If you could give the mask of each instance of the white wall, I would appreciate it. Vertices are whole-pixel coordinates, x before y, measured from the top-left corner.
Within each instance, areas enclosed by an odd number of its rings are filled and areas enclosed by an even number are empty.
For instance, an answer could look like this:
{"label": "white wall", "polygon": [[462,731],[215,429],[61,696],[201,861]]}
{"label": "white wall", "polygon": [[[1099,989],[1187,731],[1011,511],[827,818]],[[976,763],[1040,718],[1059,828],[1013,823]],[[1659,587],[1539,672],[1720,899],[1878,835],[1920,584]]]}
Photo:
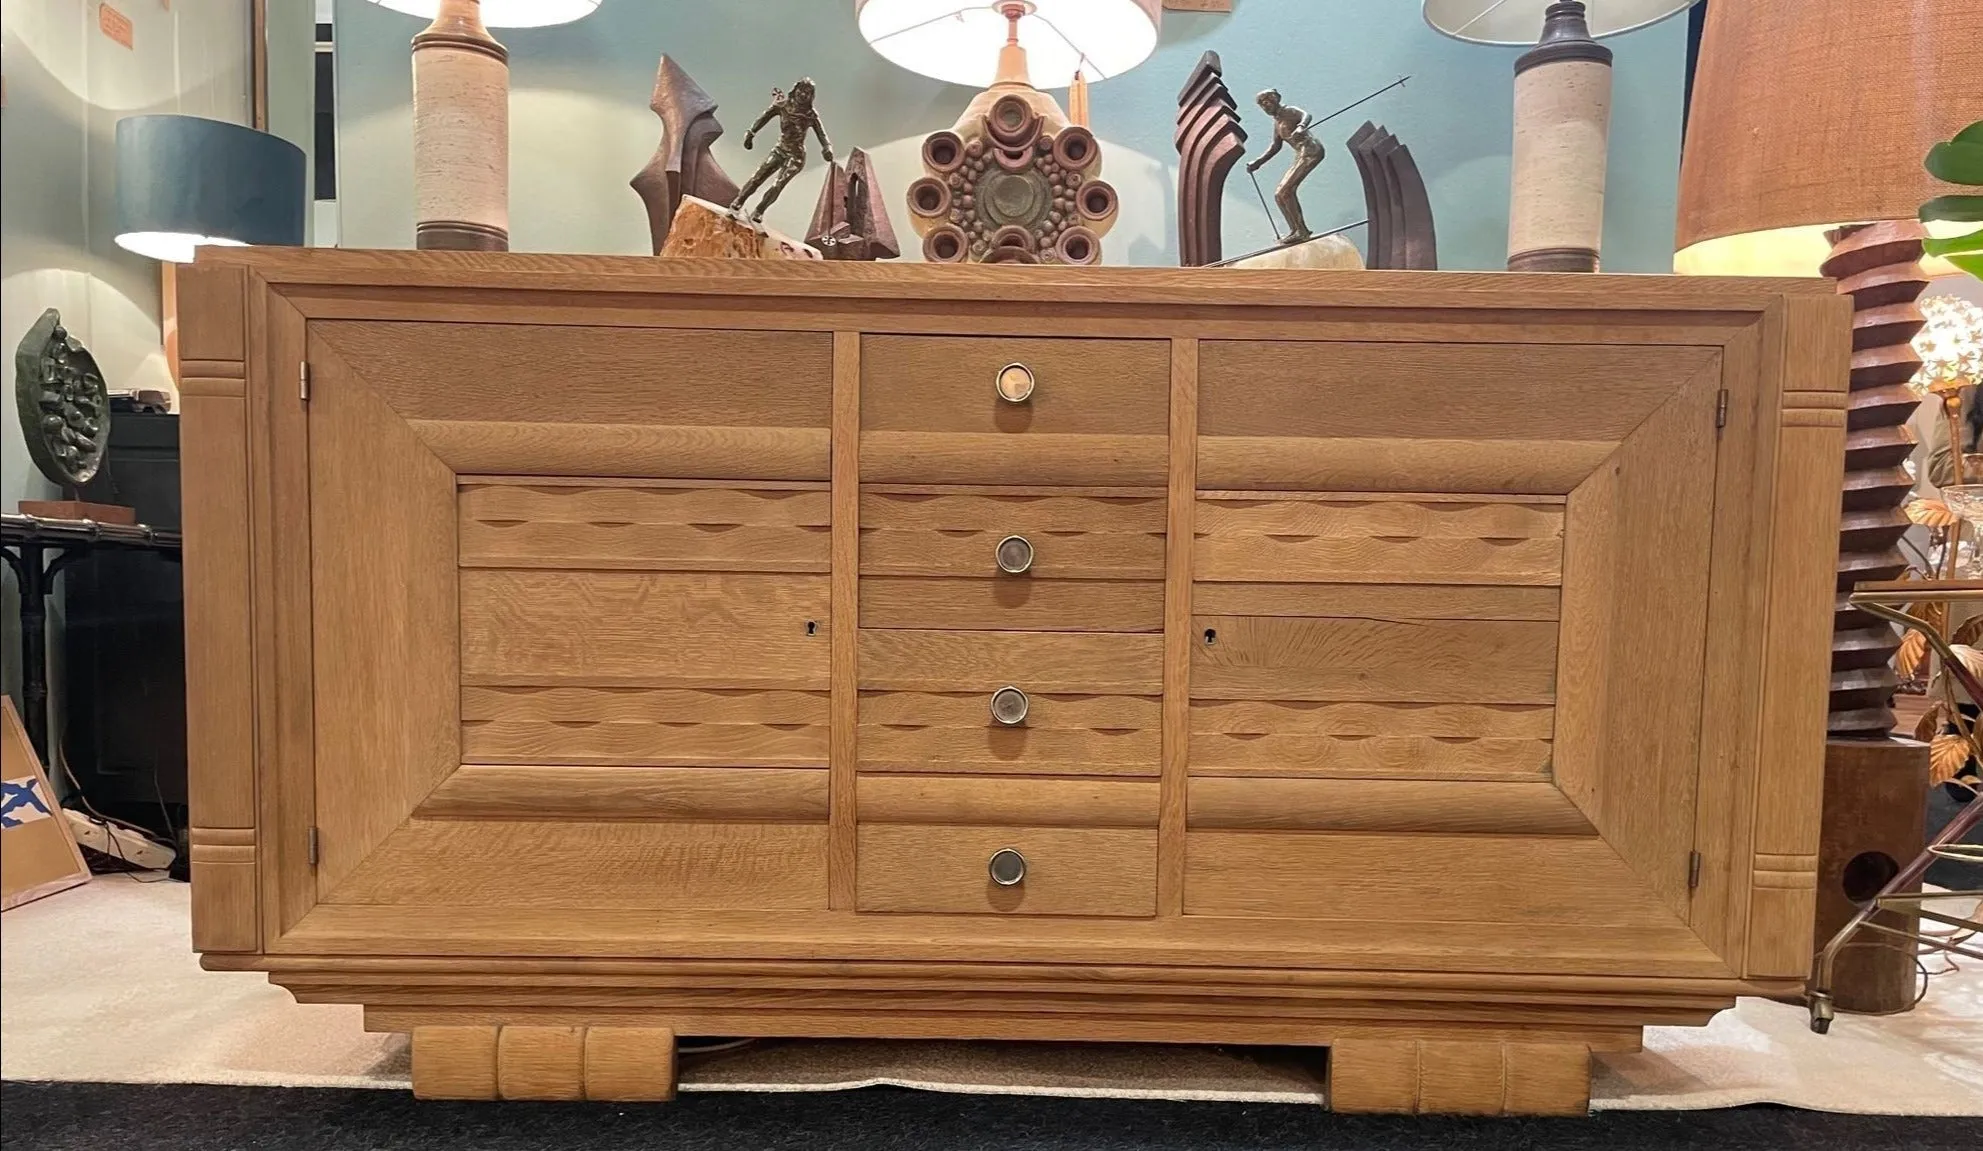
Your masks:
{"label": "white wall", "polygon": [[[579,23],[543,29],[498,29],[511,61],[511,242],[515,250],[647,254],[645,210],[626,182],[652,156],[660,126],[648,107],[658,56],[669,53],[717,100],[726,131],[713,154],[740,182],[766,154],[741,149],[742,134],[776,86],[809,74],[819,83],[819,105],[837,149],[868,148],[899,236],[913,241],[903,202],[923,136],[954,121],[975,92],[921,77],[887,62],[861,40],[849,0],[610,0]],[[1329,157],[1304,190],[1308,221],[1317,229],[1355,222],[1365,215],[1361,185],[1341,142],[1367,117],[1389,126],[1410,148],[1425,177],[1435,212],[1442,268],[1505,268],[1514,50],[1460,43],[1428,28],[1415,0],[1242,0],[1231,15],[1168,13],[1156,54],[1132,72],[1092,86],[1093,126],[1104,143],[1104,174],[1121,192],[1122,217],[1103,245],[1107,264],[1175,264],[1175,97],[1203,51],[1218,50],[1258,155],[1267,126],[1251,95],[1270,85],[1319,117],[1409,72],[1413,82],[1323,126]],[[362,0],[337,0],[340,243],[353,247],[411,247],[413,235],[409,42],[423,22]],[[1671,271],[1687,22],[1672,20],[1615,39],[1616,73],[1604,261],[1608,272]],[[1235,170],[1227,184],[1225,251],[1234,255],[1273,242],[1246,173]],[[779,230],[804,231],[824,172],[816,156],[766,218]],[[1269,189],[1285,163],[1279,159],[1260,175]]]}
{"label": "white wall", "polygon": [[[115,246],[114,131],[118,119],[135,113],[185,113],[244,123],[249,119],[249,0],[179,0],[168,8],[158,0],[115,0],[134,27],[129,50],[99,31],[96,3],[79,0],[8,0],[0,10],[0,75],[5,79],[5,104],[0,113],[0,364],[0,407],[0,507],[13,512],[18,500],[58,495],[35,469],[25,450],[13,398],[14,352],[24,333],[46,307],[59,308],[68,329],[92,351],[112,389],[171,387],[160,339],[160,265]],[[6,687],[18,684],[13,580],[7,577],[2,654]]]}

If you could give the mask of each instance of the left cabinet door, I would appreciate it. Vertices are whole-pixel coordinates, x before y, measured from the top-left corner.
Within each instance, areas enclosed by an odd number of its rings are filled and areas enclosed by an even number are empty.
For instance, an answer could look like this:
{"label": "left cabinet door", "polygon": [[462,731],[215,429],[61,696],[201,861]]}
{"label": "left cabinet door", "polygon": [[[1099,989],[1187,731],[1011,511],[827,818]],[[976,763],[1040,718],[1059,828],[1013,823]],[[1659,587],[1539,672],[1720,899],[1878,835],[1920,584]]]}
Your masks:
{"label": "left cabinet door", "polygon": [[314,321],[309,328],[308,470],[310,667],[316,903],[498,922],[519,911],[825,908],[829,650],[829,417],[832,337],[805,333],[390,321]]}

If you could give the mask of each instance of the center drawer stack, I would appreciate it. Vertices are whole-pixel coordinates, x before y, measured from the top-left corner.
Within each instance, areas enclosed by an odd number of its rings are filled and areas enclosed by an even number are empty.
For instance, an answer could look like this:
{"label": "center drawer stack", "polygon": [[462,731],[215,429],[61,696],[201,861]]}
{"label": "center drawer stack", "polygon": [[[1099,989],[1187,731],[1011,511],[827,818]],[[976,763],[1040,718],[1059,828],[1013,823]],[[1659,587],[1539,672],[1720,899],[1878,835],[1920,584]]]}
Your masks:
{"label": "center drawer stack", "polygon": [[857,909],[864,911],[1148,916],[1155,914],[1161,723],[1169,361],[1168,341],[873,335],[861,341]]}

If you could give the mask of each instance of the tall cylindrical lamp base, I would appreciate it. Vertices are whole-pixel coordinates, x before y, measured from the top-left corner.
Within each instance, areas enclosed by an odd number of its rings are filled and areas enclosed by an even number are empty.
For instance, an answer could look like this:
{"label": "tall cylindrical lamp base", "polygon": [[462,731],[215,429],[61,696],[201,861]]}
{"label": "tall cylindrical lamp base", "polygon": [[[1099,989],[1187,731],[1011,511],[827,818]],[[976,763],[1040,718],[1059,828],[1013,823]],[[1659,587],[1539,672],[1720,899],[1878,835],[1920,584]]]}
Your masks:
{"label": "tall cylindrical lamp base", "polygon": [[1508,268],[1513,271],[1596,272],[1599,266],[1612,80],[1612,53],[1589,36],[1582,4],[1565,0],[1549,7],[1542,40],[1516,63]]}
{"label": "tall cylindrical lamp base", "polygon": [[423,249],[507,250],[508,102],[507,52],[481,24],[479,0],[443,0],[434,22],[413,40],[414,181],[416,205],[416,246]]}

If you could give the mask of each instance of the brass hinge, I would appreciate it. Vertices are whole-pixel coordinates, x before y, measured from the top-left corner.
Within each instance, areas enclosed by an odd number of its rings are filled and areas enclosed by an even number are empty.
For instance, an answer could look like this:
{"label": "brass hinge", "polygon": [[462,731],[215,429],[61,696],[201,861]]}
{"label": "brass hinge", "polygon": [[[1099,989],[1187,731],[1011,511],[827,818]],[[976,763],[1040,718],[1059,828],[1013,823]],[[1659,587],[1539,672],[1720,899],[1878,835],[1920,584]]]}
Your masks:
{"label": "brass hinge", "polygon": [[1726,426],[1730,395],[1726,388],[1719,390],[1717,397],[1715,413],[1715,425],[1718,435]]}
{"label": "brass hinge", "polygon": [[310,400],[310,391],[311,377],[310,368],[308,362],[304,362],[299,365],[299,394],[302,401],[306,403]]}
{"label": "brass hinge", "polygon": [[1688,889],[1692,891],[1697,889],[1700,882],[1703,863],[1703,855],[1698,851],[1693,851],[1689,853],[1688,866]]}
{"label": "brass hinge", "polygon": [[311,826],[307,833],[306,856],[308,865],[313,868],[318,867],[320,856],[320,839],[318,826]]}

